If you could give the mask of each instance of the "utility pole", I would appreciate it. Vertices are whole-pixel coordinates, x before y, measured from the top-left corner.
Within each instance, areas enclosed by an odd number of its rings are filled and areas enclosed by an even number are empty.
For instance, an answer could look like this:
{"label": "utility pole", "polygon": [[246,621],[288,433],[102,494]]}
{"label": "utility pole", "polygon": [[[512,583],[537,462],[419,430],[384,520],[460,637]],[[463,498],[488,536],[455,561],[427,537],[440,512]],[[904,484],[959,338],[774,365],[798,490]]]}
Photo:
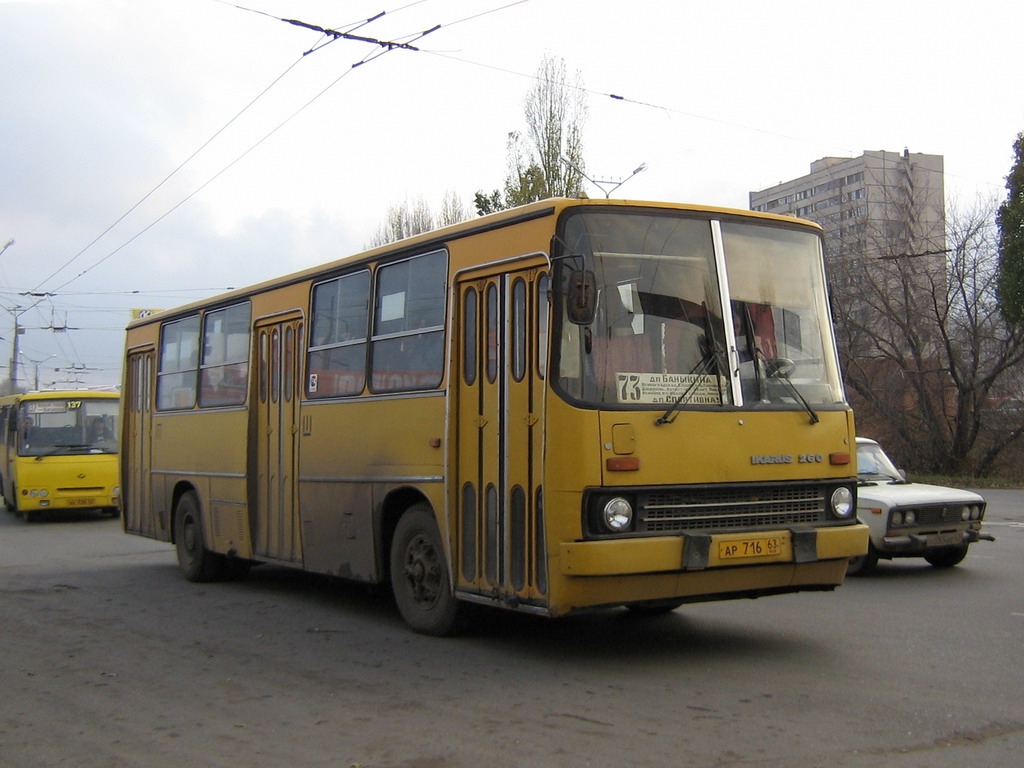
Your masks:
{"label": "utility pole", "polygon": [[[19,316],[22,312],[26,311],[17,306],[12,310],[8,310],[12,315],[14,322],[14,333],[12,343],[12,352],[9,372],[10,382],[9,382],[11,394],[15,393],[18,373],[18,360],[20,351],[19,346],[19,337],[24,330],[19,325]],[[16,242],[12,237],[0,249],[0,257],[11,246]]]}
{"label": "utility pole", "polygon": [[23,330],[19,325],[19,307],[15,307],[15,309],[12,313],[14,320],[14,332],[12,346],[12,354],[9,372],[10,374],[11,393],[15,394],[18,377],[18,361],[20,354],[19,338]]}

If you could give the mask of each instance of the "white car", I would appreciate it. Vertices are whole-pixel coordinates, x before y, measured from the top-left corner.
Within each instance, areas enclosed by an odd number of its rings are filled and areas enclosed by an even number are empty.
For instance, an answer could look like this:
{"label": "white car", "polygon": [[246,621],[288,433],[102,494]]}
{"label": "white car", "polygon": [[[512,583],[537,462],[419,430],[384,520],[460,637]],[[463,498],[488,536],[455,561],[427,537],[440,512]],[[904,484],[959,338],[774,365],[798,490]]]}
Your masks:
{"label": "white car", "polygon": [[922,557],[933,566],[943,568],[955,566],[966,557],[969,545],[980,540],[994,541],[992,536],[980,532],[986,506],[985,498],[973,492],[938,486],[909,482],[895,466],[876,441],[857,437],[857,462],[858,474],[857,513],[859,521],[869,527],[870,540],[867,554],[850,560],[847,575],[862,575],[872,570],[879,560],[900,557]]}

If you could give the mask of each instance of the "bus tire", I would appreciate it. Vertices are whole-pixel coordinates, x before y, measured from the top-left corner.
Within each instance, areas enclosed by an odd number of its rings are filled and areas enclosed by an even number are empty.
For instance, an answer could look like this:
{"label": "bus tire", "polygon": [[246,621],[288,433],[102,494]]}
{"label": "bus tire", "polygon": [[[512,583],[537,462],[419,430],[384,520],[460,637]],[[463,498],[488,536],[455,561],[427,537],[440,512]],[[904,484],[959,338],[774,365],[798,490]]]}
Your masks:
{"label": "bus tire", "polygon": [[457,631],[460,608],[451,588],[446,561],[438,528],[430,509],[426,504],[416,504],[405,511],[396,527],[390,554],[390,566],[392,586],[395,601],[404,620],[414,630],[427,635],[442,636],[451,634]]}
{"label": "bus tire", "polygon": [[187,580],[195,582],[206,582],[218,580],[223,576],[225,558],[206,549],[202,526],[202,519],[198,500],[194,492],[190,491],[182,495],[177,504],[175,518],[175,542],[178,562]]}

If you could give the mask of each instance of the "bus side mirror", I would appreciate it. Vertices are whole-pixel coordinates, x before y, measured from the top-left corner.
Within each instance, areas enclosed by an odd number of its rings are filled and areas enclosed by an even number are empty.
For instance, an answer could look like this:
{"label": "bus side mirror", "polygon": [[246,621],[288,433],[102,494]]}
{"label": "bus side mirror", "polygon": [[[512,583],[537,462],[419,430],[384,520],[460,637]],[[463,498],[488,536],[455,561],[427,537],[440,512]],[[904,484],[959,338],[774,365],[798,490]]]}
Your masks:
{"label": "bus side mirror", "polygon": [[579,325],[588,325],[593,322],[596,310],[596,295],[597,291],[596,278],[593,272],[589,270],[573,270],[569,275],[568,281],[567,310],[568,319],[573,323]]}

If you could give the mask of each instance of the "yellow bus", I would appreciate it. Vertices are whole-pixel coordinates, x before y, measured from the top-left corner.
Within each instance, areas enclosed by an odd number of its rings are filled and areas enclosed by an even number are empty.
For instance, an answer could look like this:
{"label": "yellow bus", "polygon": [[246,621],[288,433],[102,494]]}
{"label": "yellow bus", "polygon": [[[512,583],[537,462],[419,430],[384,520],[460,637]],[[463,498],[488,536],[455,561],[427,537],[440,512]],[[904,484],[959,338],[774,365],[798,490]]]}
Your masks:
{"label": "yellow bus", "polygon": [[27,521],[34,521],[50,510],[101,510],[116,516],[119,512],[119,488],[118,484],[119,394],[95,391],[37,391],[0,398],[0,485],[7,509],[21,515]]}
{"label": "yellow bus", "polygon": [[417,631],[444,635],[459,626],[465,603],[481,603],[556,617],[587,608],[624,605],[638,612],[665,612],[683,603],[835,588],[842,583],[849,558],[866,552],[867,530],[855,520],[854,418],[845,400],[828,306],[819,228],[812,223],[764,214],[670,203],[550,199],[436,231],[130,323],[126,341],[122,468],[124,526],[128,532],[175,543],[185,577],[198,582],[242,575],[253,562],[275,563],[365,582],[390,584],[403,619]]}

